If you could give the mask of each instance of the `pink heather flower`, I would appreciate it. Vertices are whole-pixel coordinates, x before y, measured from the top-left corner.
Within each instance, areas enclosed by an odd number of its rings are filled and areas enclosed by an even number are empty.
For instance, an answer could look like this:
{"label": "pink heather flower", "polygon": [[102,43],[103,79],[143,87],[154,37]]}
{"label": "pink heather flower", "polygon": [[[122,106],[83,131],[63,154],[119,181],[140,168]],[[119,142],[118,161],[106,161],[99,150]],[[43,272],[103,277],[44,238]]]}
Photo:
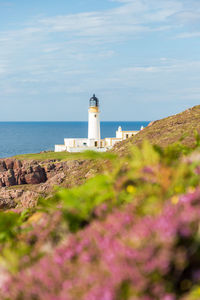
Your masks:
{"label": "pink heather flower", "polygon": [[[122,285],[127,282],[136,295],[140,295],[139,299],[132,294],[129,299],[144,300],[152,300],[156,299],[169,300],[175,300],[176,296],[173,290],[173,278],[170,270],[172,265],[177,266],[177,274],[184,272],[184,266],[181,262],[180,247],[187,257],[191,272],[191,280],[198,281],[199,275],[198,265],[193,265],[192,255],[196,255],[199,248],[198,242],[195,238],[199,225],[200,208],[199,189],[194,192],[181,196],[183,200],[174,205],[170,201],[166,201],[161,212],[155,216],[137,216],[132,205],[128,205],[115,210],[104,220],[97,220],[76,234],[66,236],[61,245],[53,248],[51,252],[15,275],[10,274],[9,278],[3,284],[2,295],[0,291],[0,299],[6,299],[18,300],[20,295],[22,300],[37,298],[43,300],[114,300]],[[49,226],[53,231],[57,223],[47,222],[48,226],[40,225],[34,233],[38,239],[38,243],[45,240],[49,233]],[[189,236],[187,247],[184,243],[180,244],[183,236]],[[168,279],[172,287],[172,293],[168,289]],[[146,292],[151,288],[151,296]],[[191,248],[195,250],[189,252]]]}
{"label": "pink heather flower", "polygon": [[176,299],[174,295],[168,294],[169,295],[165,295],[163,298],[163,300],[175,300]]}
{"label": "pink heather flower", "polygon": [[200,190],[198,189],[197,189],[193,192],[189,193],[185,195],[180,196],[180,202],[191,202],[195,200],[199,200],[200,203]]}
{"label": "pink heather flower", "polygon": [[148,166],[147,166],[143,168],[143,172],[146,173],[150,174],[154,174],[153,168]]}

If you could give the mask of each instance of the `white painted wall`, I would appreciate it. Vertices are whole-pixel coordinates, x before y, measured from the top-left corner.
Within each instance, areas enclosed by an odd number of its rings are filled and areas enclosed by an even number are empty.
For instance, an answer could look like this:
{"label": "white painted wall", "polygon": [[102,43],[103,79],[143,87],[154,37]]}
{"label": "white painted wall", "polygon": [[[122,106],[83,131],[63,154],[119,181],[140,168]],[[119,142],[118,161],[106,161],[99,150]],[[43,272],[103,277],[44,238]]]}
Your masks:
{"label": "white painted wall", "polygon": [[117,143],[123,140],[122,139],[122,138],[115,139],[111,138],[105,138],[105,147],[112,147]]}
{"label": "white painted wall", "polygon": [[123,139],[126,139],[131,137],[137,134],[139,131],[132,131],[130,132],[122,131],[122,135]]}
{"label": "white painted wall", "polygon": [[66,138],[68,139],[64,139],[64,143],[66,147],[73,147],[74,145],[74,140],[76,139],[70,138]]}
{"label": "white painted wall", "polygon": [[76,139],[67,138],[69,139],[64,139],[65,146],[68,147],[87,147],[88,145],[88,139],[84,138]]}
{"label": "white painted wall", "polygon": [[100,119],[99,112],[91,112],[89,109],[88,124],[88,139],[91,139],[99,141],[101,137],[100,136]]}
{"label": "white painted wall", "polygon": [[63,152],[67,150],[65,145],[55,145],[55,152]]}

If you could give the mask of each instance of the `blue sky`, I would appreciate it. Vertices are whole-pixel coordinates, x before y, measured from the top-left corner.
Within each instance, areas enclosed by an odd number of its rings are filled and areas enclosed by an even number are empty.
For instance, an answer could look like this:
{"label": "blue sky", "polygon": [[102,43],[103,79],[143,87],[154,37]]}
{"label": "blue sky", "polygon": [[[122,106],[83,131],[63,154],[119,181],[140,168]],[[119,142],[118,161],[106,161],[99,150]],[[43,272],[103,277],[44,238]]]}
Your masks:
{"label": "blue sky", "polygon": [[1,103],[0,116],[0,121],[62,121],[87,120],[88,99],[95,92],[100,99],[101,109],[101,119],[109,121],[116,120],[134,121],[141,120],[155,120],[181,111],[200,103],[200,0],[62,0],[36,0],[32,1],[22,0],[0,0],[0,99]]}

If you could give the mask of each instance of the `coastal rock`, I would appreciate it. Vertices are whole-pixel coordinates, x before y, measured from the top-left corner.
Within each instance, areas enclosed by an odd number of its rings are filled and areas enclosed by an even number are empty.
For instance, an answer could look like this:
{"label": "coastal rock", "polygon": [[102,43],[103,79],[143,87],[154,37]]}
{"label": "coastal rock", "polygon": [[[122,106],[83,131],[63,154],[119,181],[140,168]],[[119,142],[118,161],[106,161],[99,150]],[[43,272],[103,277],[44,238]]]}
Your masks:
{"label": "coastal rock", "polygon": [[13,189],[11,190],[5,187],[4,187],[0,189],[0,209],[8,209],[16,207],[17,203],[16,199],[22,196],[23,192],[23,190],[21,189]]}
{"label": "coastal rock", "polygon": [[18,160],[14,160],[13,170],[14,168],[14,170],[19,169],[22,167],[22,162]]}
{"label": "coastal rock", "polygon": [[48,164],[44,166],[44,170],[46,175],[47,180],[54,176],[55,176],[56,172],[55,173],[56,169],[56,165],[54,163],[50,164],[52,163],[48,163]]}
{"label": "coastal rock", "polygon": [[20,200],[21,204],[22,207],[25,208],[32,208],[36,206],[37,204],[37,202],[39,195],[37,192],[31,191],[27,191],[25,192],[24,192]]}
{"label": "coastal rock", "polygon": [[6,159],[4,160],[0,160],[0,187],[4,187],[6,186],[8,187],[16,185],[29,184],[36,184],[43,183],[47,180],[46,173],[43,167],[38,164],[35,162],[21,162],[20,160],[10,159]]}
{"label": "coastal rock", "polygon": [[71,169],[78,167],[81,163],[82,165],[82,161],[74,160],[70,160],[66,162],[66,166],[70,169]]}
{"label": "coastal rock", "polygon": [[51,172],[54,170],[55,170],[56,166],[53,162],[53,164],[48,163],[48,164],[44,166],[44,169],[46,173]]}
{"label": "coastal rock", "polygon": [[[9,209],[18,206],[26,208],[34,207],[37,203],[39,196],[43,196],[52,192],[54,186],[58,186],[62,184],[67,179],[66,186],[70,187],[73,183],[70,178],[74,176],[84,178],[81,172],[84,168],[80,168],[84,161],[72,160],[68,161],[64,161],[48,160],[44,161],[26,160],[22,161],[10,158],[8,159],[0,159],[0,209]],[[21,185],[21,188],[17,187]],[[80,181],[78,179],[77,183]]]}
{"label": "coastal rock", "polygon": [[5,161],[4,161],[6,165],[6,169],[8,170],[9,169],[13,169],[14,164],[14,160],[12,159],[5,159]]}
{"label": "coastal rock", "polygon": [[64,180],[66,176],[64,172],[62,172],[58,174],[53,177],[49,180],[46,182],[51,186],[53,186],[61,184]]}
{"label": "coastal rock", "polygon": [[33,167],[28,168],[27,174],[25,174],[25,180],[27,184],[37,184],[45,182],[47,178],[46,179],[46,174],[44,169],[40,166],[35,166],[32,168]]}
{"label": "coastal rock", "polygon": [[5,173],[4,175],[6,176],[4,178],[5,186],[9,186],[8,187],[16,185],[15,173],[14,172],[12,169],[10,169],[6,172]]}
{"label": "coastal rock", "polygon": [[92,169],[91,169],[85,174],[85,178],[88,179],[94,177],[96,175],[96,171]]}
{"label": "coastal rock", "polygon": [[43,184],[40,186],[39,191],[42,192],[46,192],[53,188],[52,187],[60,185],[65,179],[66,178],[66,174],[64,172],[60,172],[62,173],[59,173],[54,176],[47,181]]}
{"label": "coastal rock", "polygon": [[8,209],[15,208],[16,206],[16,202],[12,199],[0,198],[0,209]]}
{"label": "coastal rock", "polygon": [[6,166],[5,161],[2,161],[1,159],[0,164],[0,172],[3,172],[7,170]]}

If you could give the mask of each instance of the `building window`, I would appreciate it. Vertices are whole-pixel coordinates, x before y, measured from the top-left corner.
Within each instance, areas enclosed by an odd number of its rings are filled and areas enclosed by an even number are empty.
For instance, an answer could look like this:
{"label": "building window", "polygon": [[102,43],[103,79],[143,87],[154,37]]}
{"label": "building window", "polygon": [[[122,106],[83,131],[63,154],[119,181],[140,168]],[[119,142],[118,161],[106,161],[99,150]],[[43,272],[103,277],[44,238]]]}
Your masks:
{"label": "building window", "polygon": [[96,140],[95,142],[95,146],[96,148],[98,144]]}
{"label": "building window", "polygon": [[95,113],[94,117],[96,118],[97,116]]}
{"label": "building window", "polygon": [[130,135],[126,134],[126,138],[129,138],[129,136]]}

